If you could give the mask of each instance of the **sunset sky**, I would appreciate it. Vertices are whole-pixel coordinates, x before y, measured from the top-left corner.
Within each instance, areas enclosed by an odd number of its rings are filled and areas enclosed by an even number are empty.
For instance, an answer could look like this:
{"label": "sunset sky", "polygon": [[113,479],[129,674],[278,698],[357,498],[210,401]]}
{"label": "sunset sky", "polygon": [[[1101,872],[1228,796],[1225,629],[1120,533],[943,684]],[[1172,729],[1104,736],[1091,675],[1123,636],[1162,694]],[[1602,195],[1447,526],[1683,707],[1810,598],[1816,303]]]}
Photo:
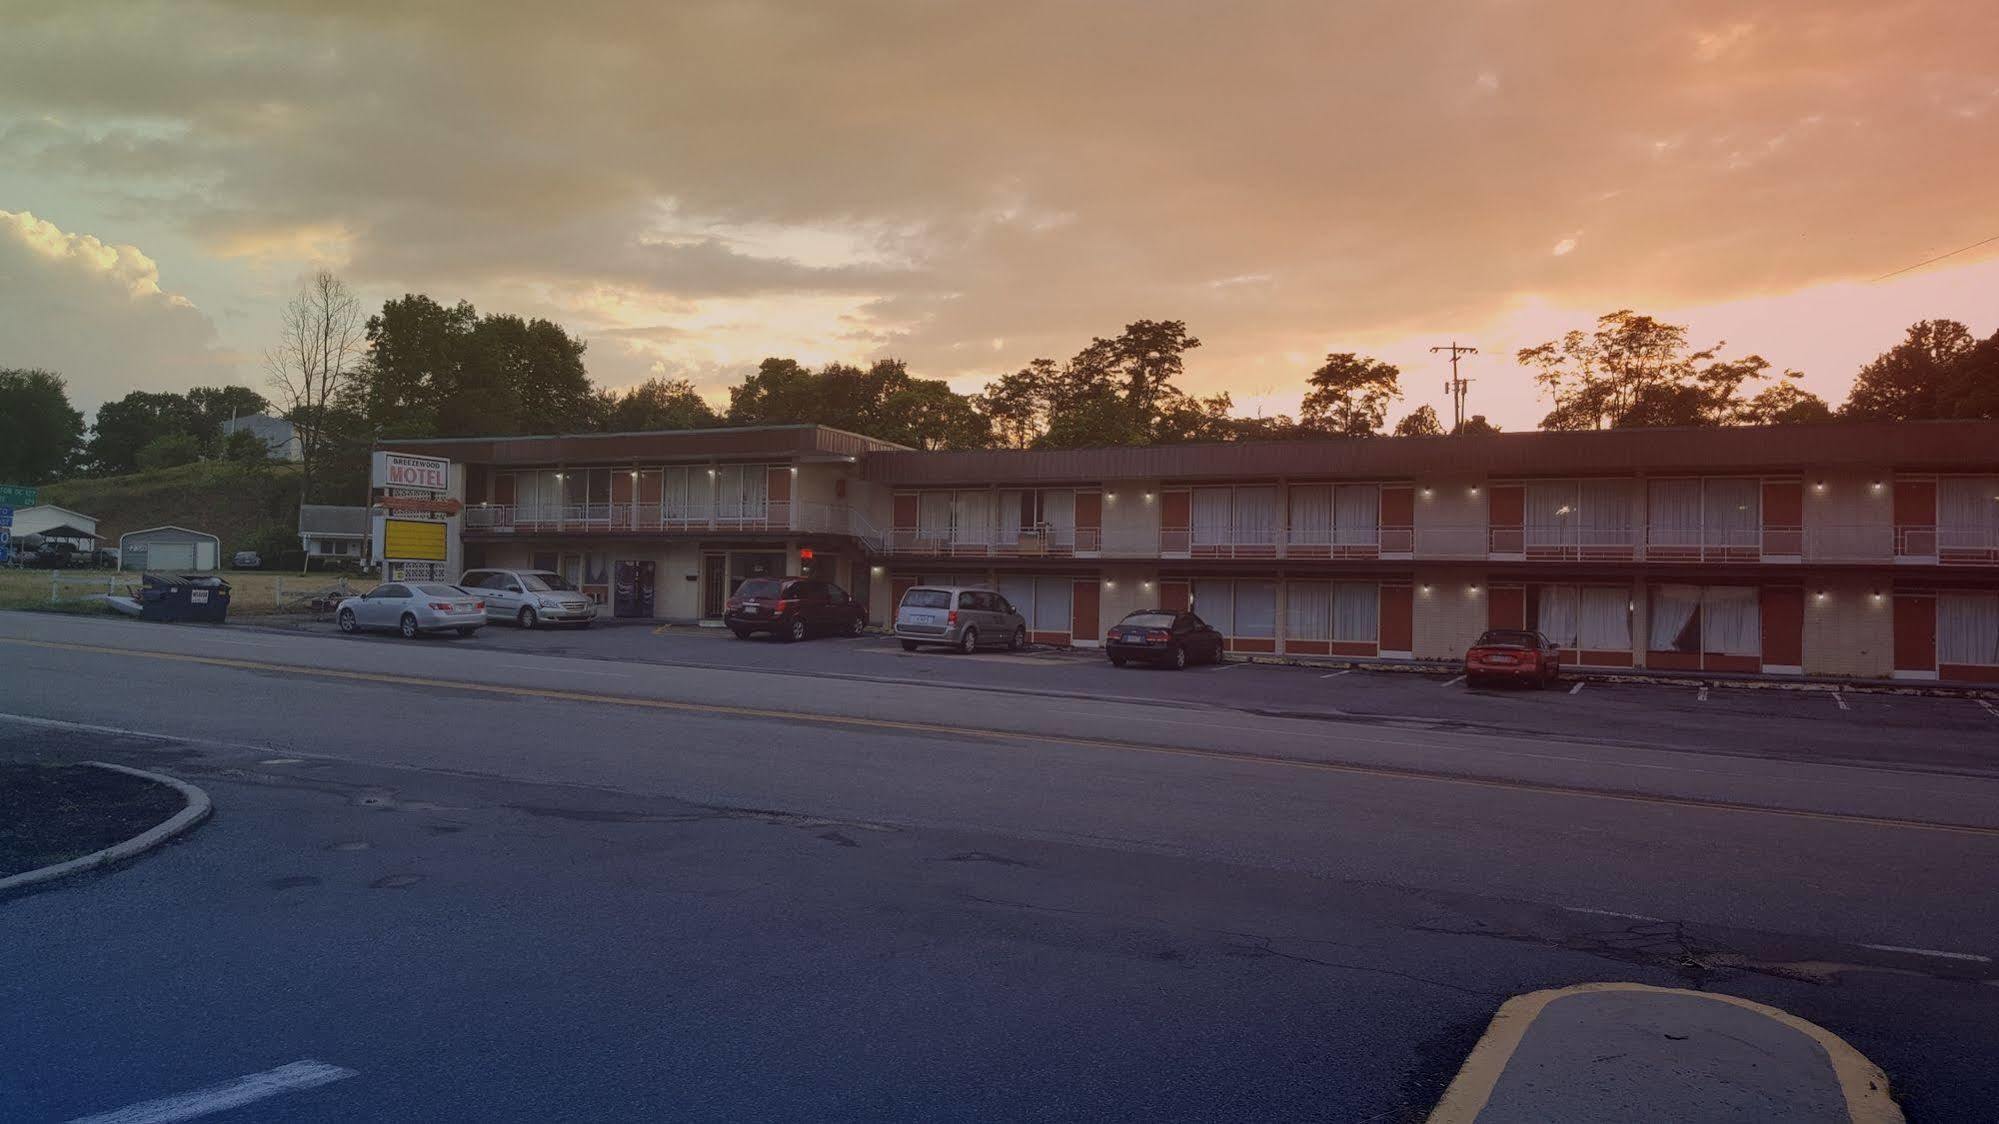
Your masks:
{"label": "sunset sky", "polygon": [[1879,282],[1880,276],[1999,234],[1999,4],[1962,2],[1604,4],[1599,0],[1414,3],[805,2],[492,4],[12,3],[0,10],[0,365],[56,368],[86,409],[126,391],[234,381],[256,385],[281,303],[305,271],[326,264],[373,306],[406,290],[559,321],[588,340],[592,376],[616,387],[658,372],[689,377],[714,399],[766,354],[819,362],[893,355],[966,391],[1037,356],[1064,357],[1135,318],[1183,318],[1206,345],[1189,357],[1186,390],[1232,392],[1242,413],[1294,411],[1305,374],[1330,350],[1370,352],[1403,366],[1408,408],[1444,401],[1435,343],[1471,342],[1472,407],[1510,429],[1531,426],[1547,408],[1512,352],[1625,306],[1691,325],[1694,338],[1805,371],[1806,387],[1837,403],[1856,369],[1922,317],[1957,317],[1982,336],[1999,328],[1999,241]]}

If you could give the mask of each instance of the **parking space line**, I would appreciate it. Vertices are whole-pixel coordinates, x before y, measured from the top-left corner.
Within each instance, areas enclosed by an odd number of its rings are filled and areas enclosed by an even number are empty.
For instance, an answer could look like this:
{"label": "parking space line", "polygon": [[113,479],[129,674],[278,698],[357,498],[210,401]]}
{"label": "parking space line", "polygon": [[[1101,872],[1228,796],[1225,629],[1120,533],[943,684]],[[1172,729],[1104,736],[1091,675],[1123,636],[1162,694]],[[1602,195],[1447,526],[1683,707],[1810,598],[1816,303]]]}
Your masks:
{"label": "parking space line", "polygon": [[1445,682],[1442,686],[1448,687],[1464,681],[1466,677],[1461,674]]}
{"label": "parking space line", "polygon": [[1847,711],[1851,709],[1849,705],[1844,698],[1843,692],[1835,691],[1831,694],[1841,711]]}
{"label": "parking space line", "polygon": [[355,1076],[356,1071],[311,1060],[304,1060],[270,1070],[251,1074],[192,1092],[131,1105],[103,1113],[74,1119],[69,1124],[171,1124],[243,1106],[281,1093],[306,1090]]}
{"label": "parking space line", "polygon": [[1977,700],[1980,706],[1989,714],[1995,717],[1999,717],[1999,707],[1996,707],[1988,700],[1982,698]]}
{"label": "parking space line", "polygon": [[1574,695],[1579,694],[1583,689],[1585,685],[1585,681],[1577,681],[1570,690],[1569,694]]}
{"label": "parking space line", "polygon": [[1881,944],[1860,943],[1859,947],[1880,951],[1902,953],[1932,957],[1981,963],[1990,963],[1992,958],[1984,955],[1968,953]]}
{"label": "parking space line", "polygon": [[1350,674],[1352,669],[1348,669],[1319,676],[1320,679],[1326,679],[1343,676]]}
{"label": "parking space line", "polygon": [[1697,697],[1697,701],[1702,702],[1708,701],[1709,697],[1709,689],[1705,684],[1698,689]]}
{"label": "parking space line", "polygon": [[1216,665],[1215,670],[1218,672],[1234,669],[1246,665],[1241,662],[1223,662]]}

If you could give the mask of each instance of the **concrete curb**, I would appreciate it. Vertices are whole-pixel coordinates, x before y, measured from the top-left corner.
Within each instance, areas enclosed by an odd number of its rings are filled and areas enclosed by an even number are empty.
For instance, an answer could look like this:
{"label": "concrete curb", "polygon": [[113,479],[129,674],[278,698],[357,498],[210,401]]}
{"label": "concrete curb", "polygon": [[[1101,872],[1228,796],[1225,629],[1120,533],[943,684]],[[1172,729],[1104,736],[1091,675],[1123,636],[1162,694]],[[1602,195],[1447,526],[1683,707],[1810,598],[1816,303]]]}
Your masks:
{"label": "concrete curb", "polygon": [[1497,1010],[1486,1031],[1466,1059],[1459,1072],[1427,1120],[1427,1124],[1473,1124],[1487,1104],[1514,1053],[1537,1018],[1550,1003],[1565,996],[1612,991],[1625,991],[1687,996],[1728,1004],[1762,1015],[1814,1040],[1826,1052],[1853,1124],[1905,1124],[1904,1115],[1889,1094],[1889,1083],[1883,1071],[1842,1039],[1823,1028],[1780,1009],[1731,995],[1621,982],[1595,982],[1529,993],[1511,998]]}
{"label": "concrete curb", "polygon": [[212,813],[212,803],[204,791],[176,778],[114,763],[91,761],[82,764],[124,773],[173,788],[187,801],[181,810],[166,820],[130,838],[106,848],[60,863],[0,879],[0,895],[28,886],[56,880],[119,862],[159,846],[207,818]]}

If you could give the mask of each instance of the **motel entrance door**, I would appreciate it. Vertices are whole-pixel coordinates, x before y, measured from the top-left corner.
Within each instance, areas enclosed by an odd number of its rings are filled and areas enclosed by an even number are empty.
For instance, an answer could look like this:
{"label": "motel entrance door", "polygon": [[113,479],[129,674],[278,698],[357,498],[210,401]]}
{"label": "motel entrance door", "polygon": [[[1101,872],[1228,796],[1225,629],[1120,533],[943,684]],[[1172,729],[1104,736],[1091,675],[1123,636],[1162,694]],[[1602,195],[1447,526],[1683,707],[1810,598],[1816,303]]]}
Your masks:
{"label": "motel entrance door", "polygon": [[648,619],[654,616],[655,594],[655,563],[649,560],[641,561],[621,561],[616,564],[613,604],[615,617]]}

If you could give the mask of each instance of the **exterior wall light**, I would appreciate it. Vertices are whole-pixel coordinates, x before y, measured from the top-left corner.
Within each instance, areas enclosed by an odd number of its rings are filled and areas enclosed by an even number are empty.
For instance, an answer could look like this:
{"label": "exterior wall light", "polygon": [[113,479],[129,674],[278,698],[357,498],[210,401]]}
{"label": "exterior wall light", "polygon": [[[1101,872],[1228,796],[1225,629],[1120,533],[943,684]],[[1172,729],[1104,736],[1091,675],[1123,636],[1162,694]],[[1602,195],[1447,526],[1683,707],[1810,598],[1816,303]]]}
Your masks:
{"label": "exterior wall light", "polygon": [[870,567],[870,575],[878,577],[884,573],[884,567],[879,565],[874,565]]}
{"label": "exterior wall light", "polygon": [[1467,588],[1469,593],[1473,595],[1477,595],[1479,591],[1479,585],[1476,583],[1470,583]]}
{"label": "exterior wall light", "polygon": [[1826,491],[1826,482],[1823,480],[1819,480],[1815,482],[1814,487],[1815,491],[1822,492]]}
{"label": "exterior wall light", "polygon": [[1474,496],[1478,495],[1480,490],[1478,486],[1474,485],[1469,487],[1469,494]]}
{"label": "exterior wall light", "polygon": [[1883,482],[1879,480],[1871,481],[1871,490],[1878,492],[1882,490],[1883,486]]}
{"label": "exterior wall light", "polygon": [[1145,502],[1150,503],[1154,501],[1154,495],[1150,491],[1143,494]]}
{"label": "exterior wall light", "polygon": [[1142,589],[1149,590],[1153,587],[1153,582],[1148,580],[1141,583]]}
{"label": "exterior wall light", "polygon": [[1432,495],[1432,489],[1428,486],[1426,486],[1421,489],[1421,493],[1423,497],[1428,498]]}
{"label": "exterior wall light", "polygon": [[1116,582],[1111,579],[1106,579],[1102,582],[1105,589],[1116,589]]}
{"label": "exterior wall light", "polygon": [[1817,591],[1816,596],[1817,600],[1823,601],[1827,598],[1828,594],[1826,590],[1820,589],[1822,590]]}

